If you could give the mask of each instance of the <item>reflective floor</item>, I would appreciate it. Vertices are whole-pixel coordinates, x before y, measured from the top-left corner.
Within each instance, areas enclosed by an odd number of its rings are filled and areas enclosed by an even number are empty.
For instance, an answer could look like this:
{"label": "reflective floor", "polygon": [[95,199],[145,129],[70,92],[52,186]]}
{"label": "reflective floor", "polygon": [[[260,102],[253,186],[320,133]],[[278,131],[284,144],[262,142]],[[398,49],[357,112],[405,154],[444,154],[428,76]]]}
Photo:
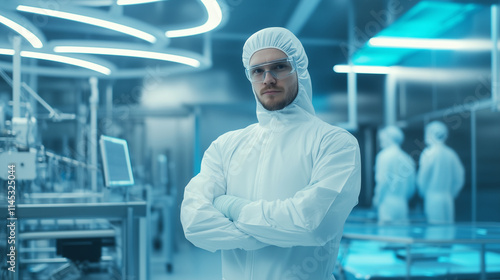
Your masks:
{"label": "reflective floor", "polygon": [[[397,254],[398,248],[387,247],[375,242],[355,242],[350,246],[349,253],[340,251],[344,259],[340,259],[344,266],[344,271],[341,275],[337,274],[337,279],[405,279],[406,267],[404,262]],[[220,252],[211,253],[193,246],[187,242],[178,243],[178,249],[173,258],[173,269],[171,273],[166,272],[166,258],[158,252],[154,253],[151,262],[151,280],[221,280],[221,269]],[[432,250],[427,252],[433,258],[427,258],[416,261],[412,266],[412,279],[424,279],[475,280],[479,279],[479,262],[478,252],[465,246],[453,246],[454,254],[442,252],[452,248],[440,248],[440,251]],[[496,253],[499,248],[493,245],[493,252],[486,253],[486,262],[488,275],[487,279],[499,279],[500,271],[500,254]],[[418,248],[414,248],[414,252],[419,252]],[[448,271],[444,274],[443,269]]]}
{"label": "reflective floor", "polygon": [[166,258],[157,253],[154,254],[151,260],[151,280],[201,280],[221,280],[221,260],[220,251],[213,253],[197,248],[185,242],[185,243],[178,244],[178,249],[173,258],[173,268],[171,273],[168,273],[166,267]]}

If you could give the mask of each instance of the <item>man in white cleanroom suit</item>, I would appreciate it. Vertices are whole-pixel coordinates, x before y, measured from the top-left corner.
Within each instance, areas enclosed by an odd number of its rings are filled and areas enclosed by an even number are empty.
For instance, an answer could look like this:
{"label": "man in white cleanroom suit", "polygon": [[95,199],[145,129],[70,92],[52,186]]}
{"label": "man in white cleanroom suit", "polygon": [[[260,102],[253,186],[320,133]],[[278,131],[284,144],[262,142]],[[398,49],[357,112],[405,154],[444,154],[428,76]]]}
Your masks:
{"label": "man in white cleanroom suit", "polygon": [[301,43],[291,32],[283,28],[266,28],[252,35],[244,44],[242,59],[257,102],[257,123],[242,129],[226,133],[214,141],[204,154],[200,173],[193,178],[186,187],[181,208],[181,220],[186,238],[196,246],[211,251],[222,250],[222,272],[224,280],[261,280],[308,279],[321,280],[334,279],[332,275],[345,220],[358,201],[361,180],[359,147],[355,138],[345,130],[329,125],[316,117],[312,104],[312,89],[308,68],[308,59]]}
{"label": "man in white cleanroom suit", "polygon": [[377,155],[375,165],[375,192],[373,200],[373,205],[378,209],[378,219],[380,223],[393,222],[407,222],[409,219],[408,201],[413,195],[415,191],[415,164],[412,158],[405,152],[400,147],[404,139],[404,133],[397,127],[393,126],[389,126],[379,131],[379,138],[381,150]]}
{"label": "man in white cleanroom suit", "polygon": [[445,145],[445,141],[448,135],[447,127],[441,122],[437,121],[433,121],[426,126],[425,131],[425,141],[427,146],[423,151],[420,158],[419,169],[417,177],[417,183],[420,193],[424,198],[424,207],[427,220],[430,223],[449,223],[454,222],[454,200],[464,185],[464,168],[457,154],[452,149]]}

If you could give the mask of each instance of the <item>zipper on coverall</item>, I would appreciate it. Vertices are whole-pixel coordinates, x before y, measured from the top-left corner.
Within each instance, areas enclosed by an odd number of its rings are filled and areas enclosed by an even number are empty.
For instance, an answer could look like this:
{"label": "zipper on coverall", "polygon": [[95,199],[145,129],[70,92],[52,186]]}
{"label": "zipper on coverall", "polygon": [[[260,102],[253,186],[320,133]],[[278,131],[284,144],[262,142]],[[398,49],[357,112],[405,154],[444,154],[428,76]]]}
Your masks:
{"label": "zipper on coverall", "polygon": [[[259,156],[259,162],[257,169],[256,176],[257,180],[255,180],[254,190],[251,199],[256,200],[258,186],[262,186],[261,182],[262,178],[261,174],[262,166],[260,163],[262,161],[262,157],[265,157],[267,153],[267,149],[269,144],[269,140],[274,133],[277,126],[277,120],[274,116],[270,121],[269,126],[269,130],[262,135],[263,139],[262,148],[261,152]],[[254,251],[247,251],[247,261],[246,266],[248,269],[245,274],[248,277],[247,280],[254,280],[253,272],[254,272],[255,255]]]}

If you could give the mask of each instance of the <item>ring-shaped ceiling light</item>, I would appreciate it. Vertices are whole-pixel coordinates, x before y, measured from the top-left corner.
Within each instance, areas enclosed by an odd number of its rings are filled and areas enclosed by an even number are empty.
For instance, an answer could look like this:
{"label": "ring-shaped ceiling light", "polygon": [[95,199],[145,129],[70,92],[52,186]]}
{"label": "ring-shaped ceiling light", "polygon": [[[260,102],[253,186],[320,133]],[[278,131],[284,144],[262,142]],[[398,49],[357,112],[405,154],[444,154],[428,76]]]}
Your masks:
{"label": "ring-shaped ceiling light", "polygon": [[[55,54],[41,50],[35,50],[31,51],[23,50],[19,53],[21,57],[38,59],[62,63],[76,66],[84,68],[98,72],[105,75],[110,75],[113,67],[109,63],[101,60],[98,62],[93,62],[99,59],[91,57],[78,57],[65,55]],[[0,48],[0,55],[14,55],[15,51],[11,49],[5,48]],[[105,64],[109,64],[107,67]]]}
{"label": "ring-shaped ceiling light", "polygon": [[[113,14],[112,18],[109,13],[94,9],[71,5],[60,6],[58,2],[50,1],[41,3],[29,0],[18,0],[20,1],[6,3],[4,8],[24,12],[37,14],[70,20],[114,30],[155,44],[150,48],[137,44],[119,48],[109,47],[116,42],[107,42],[103,45],[99,45],[99,41],[88,41],[82,46],[75,45],[54,47],[43,47],[44,49],[38,52],[21,48],[21,56],[64,63],[89,69],[111,77],[130,77],[134,75],[138,76],[145,72],[138,68],[126,69],[119,69],[115,67],[107,67],[90,59],[88,62],[83,55],[81,58],[56,54],[52,52],[63,53],[124,56],[167,61],[188,65],[199,70],[209,67],[211,62],[209,57],[188,51],[165,49],[161,49],[170,40],[165,36],[168,32],[170,37],[177,37],[194,35],[210,31],[218,26],[222,20],[222,11],[216,0],[199,0],[206,8],[208,19],[204,24],[197,27],[179,30],[173,30],[164,33],[151,25],[125,16]],[[38,48],[45,44],[45,39],[42,32],[21,16],[14,14],[0,18],[0,22],[17,32],[27,40],[33,47]],[[187,69],[180,67],[161,67],[165,73],[183,72]],[[123,5],[140,4],[136,1],[145,2],[151,2],[159,0],[127,0]],[[14,50],[2,47],[0,54],[13,55]],[[64,76],[69,76],[65,71],[78,73],[78,76],[86,72],[63,69]],[[40,71],[40,74],[57,73],[57,69],[49,67],[50,71]],[[105,60],[97,59],[97,61],[103,61],[107,64],[113,65]],[[39,70],[49,68],[38,66]],[[35,67],[30,67],[30,71],[34,71]],[[23,70],[29,68],[23,65]],[[82,2],[82,6],[89,6]]]}
{"label": "ring-shaped ceiling light", "polygon": [[162,1],[164,0],[116,0],[116,4],[119,5],[133,5],[149,3]]}
{"label": "ring-shaped ceiling light", "polygon": [[208,14],[208,18],[206,22],[199,26],[185,29],[166,31],[165,36],[170,38],[179,37],[190,36],[208,32],[214,29],[221,23],[222,19],[222,12],[220,7],[216,0],[200,0],[205,7]]}
{"label": "ring-shaped ceiling light", "polygon": [[105,6],[110,6],[115,4],[120,5],[133,5],[151,3],[156,2],[169,1],[171,0],[73,0],[70,2],[74,5],[85,6],[94,6],[98,7]]}
{"label": "ring-shaped ceiling light", "polygon": [[43,34],[33,25],[28,20],[21,16],[17,14],[7,11],[1,10],[0,19],[0,23],[8,27],[20,35],[24,38],[35,48],[42,48],[44,44],[45,40]]}
{"label": "ring-shaped ceiling light", "polygon": [[60,53],[77,53],[96,54],[101,55],[124,56],[135,57],[140,58],[144,58],[167,61],[180,63],[197,68],[202,64],[198,60],[191,58],[172,54],[156,52],[130,49],[121,49],[105,47],[84,47],[60,46],[54,48],[54,51]]}
{"label": "ring-shaped ceiling light", "polygon": [[58,18],[79,22],[104,28],[112,30],[132,36],[155,44],[161,36],[157,36],[154,34],[159,32],[153,28],[145,25],[141,22],[130,18],[122,17],[113,21],[109,20],[109,14],[98,10],[79,7],[73,7],[65,6],[64,8],[54,9],[43,8],[33,4],[28,5],[18,5],[16,9],[19,11],[25,12]]}
{"label": "ring-shaped ceiling light", "polygon": [[126,44],[122,43],[102,42],[74,41],[52,41],[54,53],[80,53],[100,55],[120,56],[133,57],[166,61],[173,62],[187,65],[196,68],[201,66],[200,57],[191,52],[170,48],[166,50],[159,51],[151,49],[141,45],[128,43]]}
{"label": "ring-shaped ceiling light", "polygon": [[38,52],[28,51],[21,51],[21,56],[24,57],[53,61],[60,62],[68,64],[82,67],[96,71],[106,75],[108,75],[111,73],[111,69],[96,63],[90,62],[90,61],[61,55],[51,54]]}
{"label": "ring-shaped ceiling light", "polygon": [[[169,38],[191,36],[208,32],[214,29],[219,26],[222,21],[222,11],[220,6],[216,0],[199,0],[204,6],[208,17],[207,21],[203,24],[198,26],[183,29],[175,30],[170,30],[165,32],[165,36]],[[110,5],[114,4],[114,0],[101,0],[87,1],[75,1],[74,3],[79,5],[96,6]],[[116,0],[116,5],[133,5],[149,3],[162,1],[166,0]]]}
{"label": "ring-shaped ceiling light", "polygon": [[[23,65],[22,72],[26,74],[40,75],[42,72],[44,77],[67,78],[82,78],[97,77],[102,79],[111,77],[92,70],[80,67],[75,67],[68,72],[69,68],[56,67],[35,65],[36,66],[27,65]],[[6,71],[14,71],[13,66],[11,62],[0,61],[0,68]],[[132,76],[135,78],[136,76]]]}

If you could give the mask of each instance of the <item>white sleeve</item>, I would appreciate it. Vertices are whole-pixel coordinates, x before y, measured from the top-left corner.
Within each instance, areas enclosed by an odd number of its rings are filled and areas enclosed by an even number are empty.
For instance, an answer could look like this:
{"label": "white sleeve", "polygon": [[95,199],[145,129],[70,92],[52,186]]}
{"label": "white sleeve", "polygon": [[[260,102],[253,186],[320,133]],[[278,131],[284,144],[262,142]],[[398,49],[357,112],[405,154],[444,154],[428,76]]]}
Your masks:
{"label": "white sleeve", "polygon": [[216,145],[213,143],[205,153],[202,161],[200,173],[192,179],[186,187],[184,193],[184,198],[181,205],[181,221],[186,238],[196,246],[209,251],[236,249],[252,250],[259,249],[268,245],[260,242],[251,236],[241,231],[227,218],[213,206],[213,202],[214,198],[226,193],[226,184],[222,167],[222,162]]}
{"label": "white sleeve", "polygon": [[314,246],[323,245],[327,242],[341,235],[346,218],[357,203],[360,189],[361,176],[359,147],[355,138],[346,132],[339,135],[329,135],[323,139],[318,155],[313,164],[310,184],[290,198],[283,200],[265,201],[261,200],[250,203],[244,206],[235,224],[238,228],[262,242],[280,247],[303,246]]}

